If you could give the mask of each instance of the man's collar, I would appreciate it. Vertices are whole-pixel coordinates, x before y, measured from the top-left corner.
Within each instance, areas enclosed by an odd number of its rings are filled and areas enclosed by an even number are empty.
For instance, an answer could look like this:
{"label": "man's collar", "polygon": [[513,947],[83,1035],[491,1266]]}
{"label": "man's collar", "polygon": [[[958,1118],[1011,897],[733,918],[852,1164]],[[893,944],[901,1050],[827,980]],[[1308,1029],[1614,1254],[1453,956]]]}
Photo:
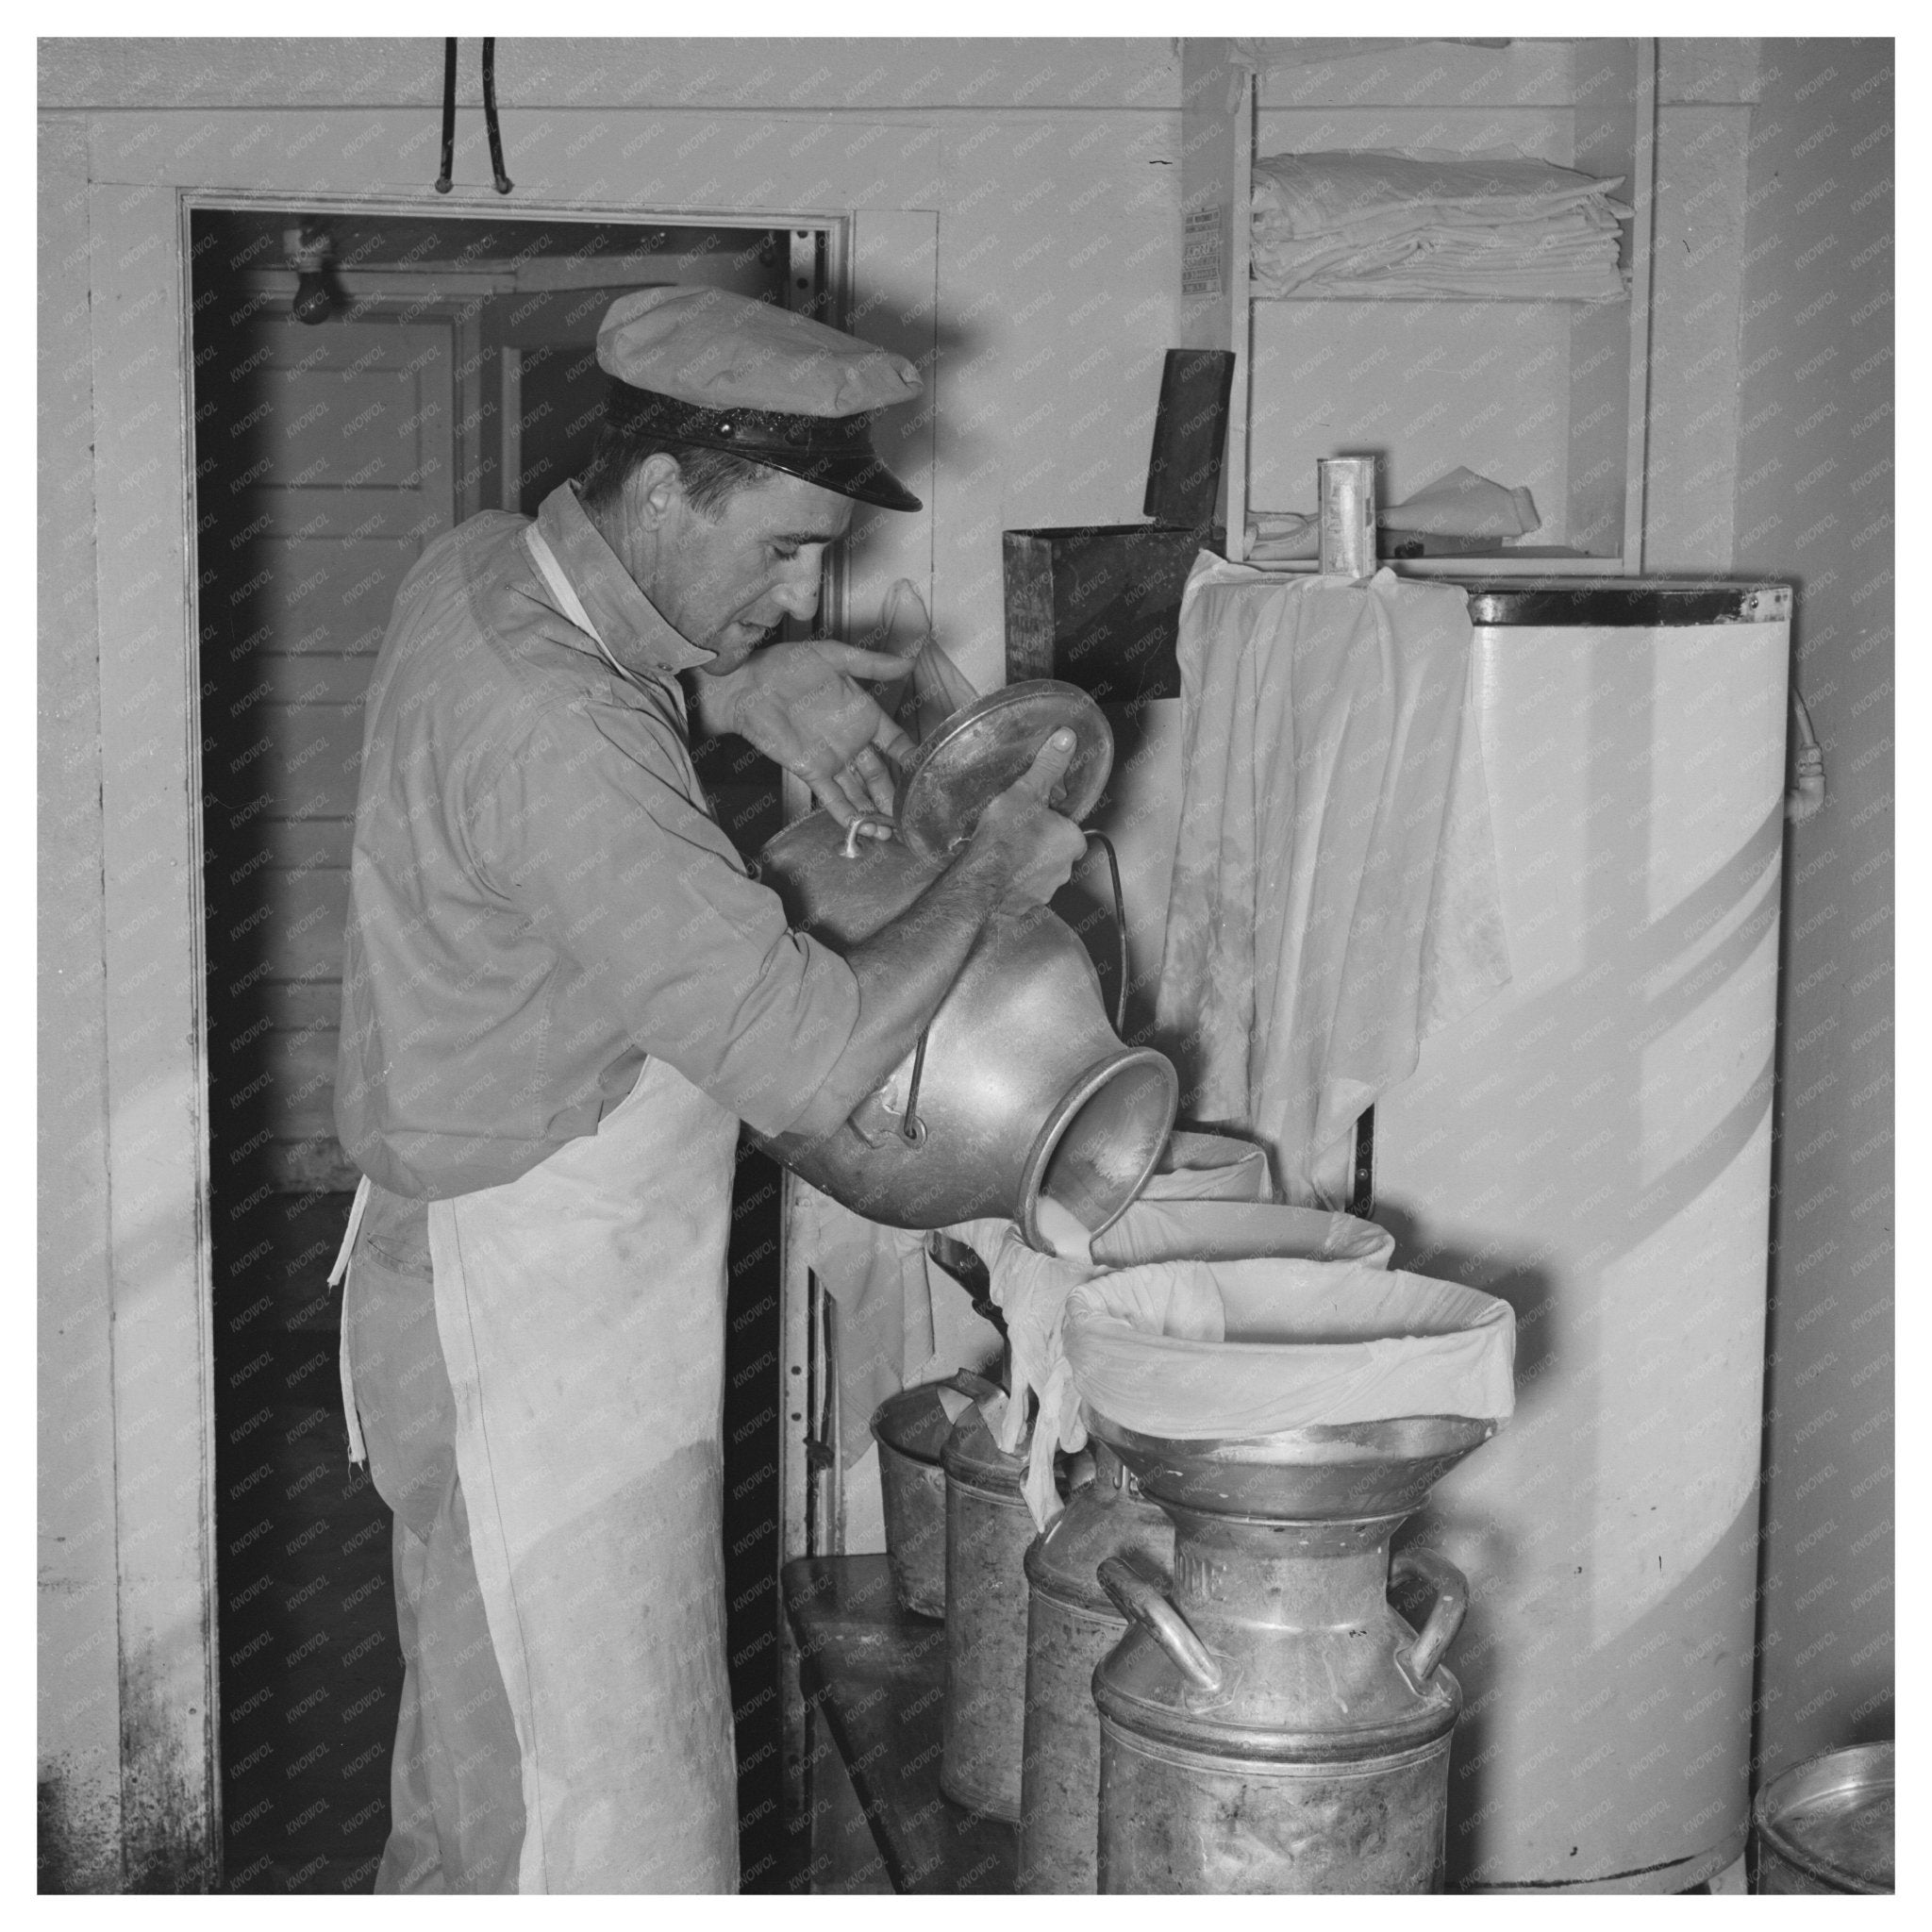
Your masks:
{"label": "man's collar", "polygon": [[622,662],[675,673],[710,663],[713,654],[691,643],[666,621],[634,581],[584,510],[571,483],[565,482],[550,493],[541,505],[536,523],[602,639]]}

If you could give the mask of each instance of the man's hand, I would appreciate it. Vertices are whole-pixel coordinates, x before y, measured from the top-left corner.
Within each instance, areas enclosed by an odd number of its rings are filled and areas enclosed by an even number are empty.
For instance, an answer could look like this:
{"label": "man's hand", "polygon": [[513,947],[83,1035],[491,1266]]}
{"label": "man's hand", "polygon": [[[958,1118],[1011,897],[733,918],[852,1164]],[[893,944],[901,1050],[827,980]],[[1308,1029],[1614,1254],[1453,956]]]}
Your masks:
{"label": "man's hand", "polygon": [[974,858],[999,866],[1007,874],[1008,903],[1044,903],[1064,884],[1086,849],[1086,836],[1074,823],[1048,804],[1071,764],[1076,744],[1074,732],[1062,726],[1048,738],[1026,773],[985,806],[968,847]]}
{"label": "man's hand", "polygon": [[693,680],[699,725],[708,733],[737,732],[810,787],[814,796],[845,827],[862,813],[892,813],[895,777],[888,759],[901,760],[914,750],[913,742],[854,680],[903,678],[911,667],[907,659],[827,641],[801,641],[762,646],[740,670],[720,677],[700,675]]}
{"label": "man's hand", "polygon": [[1020,912],[1045,900],[1066,880],[1087,843],[1079,828],[1048,803],[1071,764],[1077,744],[1073,730],[1063,729],[1050,736],[1026,773],[985,807],[972,836],[912,904],[845,953],[858,988],[858,1016],[844,1050],[793,1126],[774,1142],[782,1153],[840,1130],[864,1100],[908,1054],[959,974],[981,931],[1003,905]]}

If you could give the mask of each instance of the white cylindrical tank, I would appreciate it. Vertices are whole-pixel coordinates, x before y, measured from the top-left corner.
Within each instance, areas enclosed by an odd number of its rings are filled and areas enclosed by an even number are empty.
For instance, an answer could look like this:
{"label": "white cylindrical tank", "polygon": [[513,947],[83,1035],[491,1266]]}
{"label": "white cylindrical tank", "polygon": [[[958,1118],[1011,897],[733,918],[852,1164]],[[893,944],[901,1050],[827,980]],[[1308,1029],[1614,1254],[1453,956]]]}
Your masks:
{"label": "white cylindrical tank", "polygon": [[1694,1886],[1742,1854],[1748,1806],[1790,592],[1778,587],[1688,587],[1635,582],[1591,591],[1480,592],[1471,599],[1485,758],[1512,978],[1504,993],[1424,1044],[1416,1073],[1374,1108],[1374,1216],[1397,1236],[1396,1263],[1508,1299],[1518,1312],[1517,1415],[1506,1431],[1441,1484],[1407,1539],[1439,1547],[1470,1577],[1473,1603],[1452,1661],[1467,1697],[1452,1764],[1448,1857],[1451,1888],[1673,1891]]}

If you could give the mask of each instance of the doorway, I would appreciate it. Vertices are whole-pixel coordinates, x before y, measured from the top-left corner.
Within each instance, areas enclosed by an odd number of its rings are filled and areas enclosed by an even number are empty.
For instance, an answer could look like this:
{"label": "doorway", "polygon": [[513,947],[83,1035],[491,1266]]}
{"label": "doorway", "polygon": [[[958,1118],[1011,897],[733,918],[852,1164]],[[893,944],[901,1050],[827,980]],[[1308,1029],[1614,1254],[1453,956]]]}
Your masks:
{"label": "doorway", "polygon": [[[195,210],[191,227],[196,567],[199,583],[210,1251],[213,1266],[217,1595],[225,1883],[230,1890],[329,1893],[370,1890],[388,1827],[388,1770],[401,1675],[390,1580],[388,1511],[347,1457],[336,1368],[340,1294],[326,1284],[357,1176],[333,1137],[332,1100],[348,867],[365,689],[397,586],[429,541],[469,515],[496,508],[528,513],[587,458],[605,381],[592,354],[597,321],[617,292],[652,283],[700,282],[812,310],[828,300],[824,230],[335,213],[252,208]],[[779,1815],[778,1200],[776,1169],[741,1148],[732,1241],[725,1440],[727,1635],[738,1730],[746,1890],[778,1890],[786,1876]],[[777,771],[738,739],[693,746],[718,818],[751,853],[783,823]],[[838,621],[834,583],[821,621]]]}

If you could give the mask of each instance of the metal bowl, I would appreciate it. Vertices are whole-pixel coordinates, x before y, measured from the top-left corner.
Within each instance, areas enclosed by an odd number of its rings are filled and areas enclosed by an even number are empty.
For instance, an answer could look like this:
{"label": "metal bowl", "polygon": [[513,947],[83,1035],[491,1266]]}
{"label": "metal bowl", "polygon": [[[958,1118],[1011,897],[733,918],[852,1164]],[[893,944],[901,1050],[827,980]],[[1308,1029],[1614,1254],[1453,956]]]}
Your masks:
{"label": "metal bowl", "polygon": [[1758,1853],[1757,1891],[1770,1894],[1808,1893],[1891,1894],[1894,1888],[1895,1792],[1893,1742],[1886,1741],[1831,1751],[1807,1760],[1780,1774],[1758,1793],[1754,1809]]}
{"label": "metal bowl", "polygon": [[1090,1431],[1113,1450],[1156,1501],[1214,1514],[1312,1521],[1404,1515],[1420,1507],[1441,1477],[1497,1431],[1494,1421],[1456,1416],[1422,1416],[1357,1424],[1319,1424],[1242,1439],[1177,1439],[1141,1434],[1088,1408]]}

